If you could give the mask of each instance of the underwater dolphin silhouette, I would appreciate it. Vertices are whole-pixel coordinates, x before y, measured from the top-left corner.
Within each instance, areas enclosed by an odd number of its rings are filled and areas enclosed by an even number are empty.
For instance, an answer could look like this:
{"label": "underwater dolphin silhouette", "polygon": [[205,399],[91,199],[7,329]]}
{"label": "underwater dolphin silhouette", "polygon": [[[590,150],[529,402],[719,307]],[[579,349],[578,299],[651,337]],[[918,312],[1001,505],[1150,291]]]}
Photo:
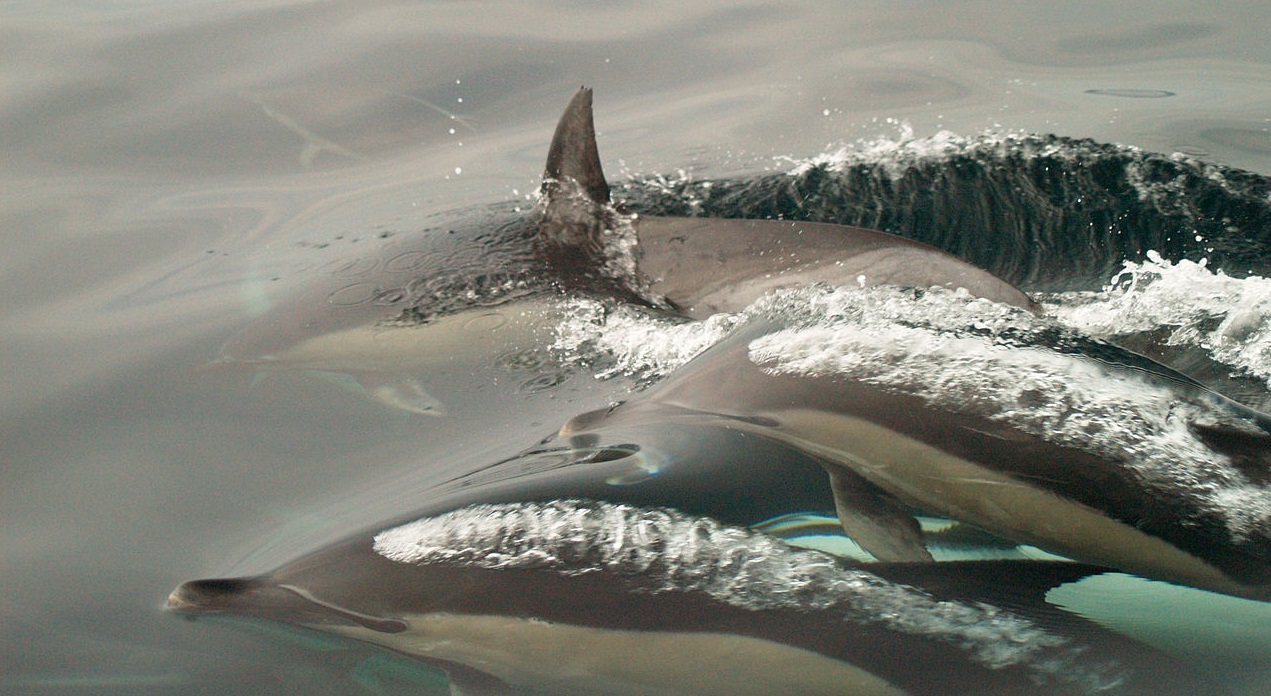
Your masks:
{"label": "underwater dolphin silhouette", "polygon": [[1102,571],[1071,563],[1006,561],[852,566],[819,551],[796,549],[765,535],[666,508],[591,501],[558,500],[547,503],[475,504],[357,537],[294,561],[265,576],[190,581],[172,591],[166,607],[185,615],[229,614],[277,621],[378,644],[445,669],[457,693],[680,694],[863,694],[1163,694],[1198,688],[1191,674],[1156,652],[1044,603],[1042,596],[1049,588]]}
{"label": "underwater dolphin silhouette", "polygon": [[696,319],[742,309],[771,289],[817,283],[963,288],[973,295],[1030,309],[1036,306],[1023,292],[980,268],[928,245],[874,230],[811,222],[660,217],[627,214],[612,202],[600,161],[593,120],[591,89],[577,91],[559,121],[549,148],[538,205],[530,213],[475,213],[459,223],[433,228],[407,241],[394,241],[372,254],[343,262],[312,286],[280,302],[225,345],[219,363],[270,369],[303,369],[352,375],[366,395],[404,410],[444,416],[445,406],[427,392],[421,376],[456,358],[456,345],[502,353],[543,343],[543,334],[562,319],[561,292],[580,292],[653,306]]}

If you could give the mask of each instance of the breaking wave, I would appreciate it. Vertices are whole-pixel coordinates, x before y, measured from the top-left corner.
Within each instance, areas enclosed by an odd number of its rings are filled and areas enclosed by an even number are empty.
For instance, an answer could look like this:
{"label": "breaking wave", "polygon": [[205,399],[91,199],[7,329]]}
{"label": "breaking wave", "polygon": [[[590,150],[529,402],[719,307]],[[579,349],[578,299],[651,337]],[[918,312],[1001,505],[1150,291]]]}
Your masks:
{"label": "breaking wave", "polygon": [[1124,146],[1050,135],[986,133],[970,137],[945,132],[919,139],[906,130],[896,137],[859,142],[812,158],[787,161],[785,172],[745,178],[699,181],[686,176],[671,180],[658,177],[633,178],[620,193],[632,209],[643,214],[746,218],[778,218],[836,223],[879,229],[926,242],[967,259],[1031,291],[1096,290],[1127,261],[1143,263],[1151,249],[1172,262],[1209,260],[1209,266],[1237,278],[1255,274],[1271,277],[1271,179],[1255,173],[1205,162],[1179,153],[1164,155]]}

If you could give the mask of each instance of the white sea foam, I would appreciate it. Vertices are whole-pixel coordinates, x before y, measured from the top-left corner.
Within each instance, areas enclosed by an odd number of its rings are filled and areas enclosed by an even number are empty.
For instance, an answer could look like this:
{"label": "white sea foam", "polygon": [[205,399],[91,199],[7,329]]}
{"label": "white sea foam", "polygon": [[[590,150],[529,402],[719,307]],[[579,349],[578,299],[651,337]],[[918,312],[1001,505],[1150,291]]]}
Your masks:
{"label": "white sea foam", "polygon": [[[1185,203],[1190,199],[1185,180],[1160,181],[1158,168],[1150,164],[1162,160],[1162,155],[1146,152],[1133,146],[1096,144],[1088,141],[1039,135],[1027,132],[992,129],[968,136],[942,130],[932,135],[918,137],[908,121],[888,118],[887,123],[896,129],[894,134],[859,140],[809,158],[778,158],[787,164],[789,174],[796,176],[818,167],[840,171],[859,166],[876,168],[896,181],[913,167],[941,163],[956,157],[986,162],[1048,158],[1085,164],[1093,157],[1115,154],[1125,158],[1126,182],[1136,190],[1140,198],[1165,214],[1192,214]],[[1167,159],[1192,174],[1225,186],[1226,171],[1220,166],[1175,152]]]}
{"label": "white sea foam", "polygon": [[663,377],[721,339],[741,318],[737,315],[720,314],[701,322],[689,322],[625,305],[615,305],[587,298],[576,298],[568,302],[564,319],[557,327],[552,350],[564,363],[592,365],[597,378],[604,379],[621,375],[651,380]]}
{"label": "white sea foam", "polygon": [[1093,335],[1108,337],[1165,329],[1169,332],[1167,344],[1200,348],[1216,361],[1256,377],[1271,387],[1271,279],[1254,276],[1238,278],[1210,269],[1207,264],[1188,261],[1171,262],[1150,251],[1143,263],[1125,262],[1123,269],[1100,293],[1066,293],[1051,297],[1053,314],[1067,325]]}
{"label": "white sea foam", "polygon": [[873,288],[804,289],[773,294],[756,303],[750,312],[778,314],[789,326],[750,343],[751,360],[769,371],[812,375],[837,374],[919,397],[934,406],[956,412],[969,412],[1006,423],[1038,437],[1121,461],[1168,495],[1188,496],[1200,510],[1221,517],[1237,541],[1271,526],[1271,490],[1249,479],[1225,456],[1213,451],[1195,436],[1188,423],[1220,424],[1237,429],[1254,428],[1238,414],[1215,406],[1168,379],[1159,379],[1091,358],[1080,349],[1082,339],[1055,322],[1020,310],[937,288],[921,292],[881,286]]}
{"label": "white sea foam", "polygon": [[797,176],[817,167],[842,170],[855,165],[864,164],[881,166],[886,173],[893,178],[898,178],[907,168],[920,161],[941,160],[967,151],[974,140],[943,130],[929,137],[916,137],[912,126],[906,121],[890,119],[888,123],[896,127],[895,136],[882,135],[871,139],[862,139],[806,159],[781,158],[790,164],[789,174]]}
{"label": "white sea foam", "polygon": [[1082,648],[1024,617],[981,603],[939,600],[914,587],[897,584],[860,569],[850,568],[823,552],[792,547],[766,535],[665,508],[643,508],[622,504],[565,500],[546,503],[474,505],[383,531],[374,537],[374,550],[395,562],[413,564],[453,564],[492,569],[541,569],[568,575],[605,573],[628,578],[636,591],[652,593],[703,593],[719,602],[754,610],[787,609],[834,612],[853,623],[879,625],[898,632],[955,644],[989,669],[1022,664],[1040,676],[1107,685],[1119,678],[1114,663],[1075,665]]}

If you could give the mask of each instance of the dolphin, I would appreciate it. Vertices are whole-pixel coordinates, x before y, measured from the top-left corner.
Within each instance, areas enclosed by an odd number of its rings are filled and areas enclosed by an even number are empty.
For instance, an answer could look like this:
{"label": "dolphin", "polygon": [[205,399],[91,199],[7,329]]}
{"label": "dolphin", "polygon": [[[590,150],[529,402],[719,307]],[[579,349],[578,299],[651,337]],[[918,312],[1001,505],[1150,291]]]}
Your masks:
{"label": "dolphin", "polygon": [[[1033,310],[1037,306],[1025,293],[974,265],[925,244],[873,230],[831,224],[787,221],[655,217],[632,214],[613,201],[601,164],[594,126],[591,89],[578,90],[560,118],[550,145],[537,205],[525,214],[504,207],[443,222],[410,239],[391,242],[369,254],[332,265],[303,290],[282,299],[223,347],[218,363],[261,369],[298,369],[341,373],[355,378],[366,395],[393,406],[422,414],[445,415],[445,406],[427,392],[422,376],[471,351],[453,351],[456,345],[486,347],[500,354],[542,345],[542,331],[560,322],[562,294],[577,293],[648,306],[695,319],[741,310],[768,291],[817,283],[962,288],[973,295]],[[470,359],[490,361],[493,356],[479,351]]]}
{"label": "dolphin", "polygon": [[[736,430],[789,445],[822,461],[845,533],[882,561],[929,561],[914,511],[943,516],[1082,562],[1104,565],[1146,577],[1256,599],[1271,600],[1271,418],[1233,402],[1144,357],[1074,333],[1023,310],[972,300],[936,289],[920,292],[882,288],[813,290],[772,298],[768,312],[753,312],[746,323],[653,388],[620,405],[577,416],[561,427],[562,438],[595,447],[672,423]],[[835,311],[803,321],[791,319],[792,306],[837,302]]]}
{"label": "dolphin", "polygon": [[560,500],[467,505],[352,538],[260,576],[190,581],[173,590],[167,609],[189,616],[225,614],[277,621],[380,645],[445,669],[457,694],[631,694],[734,695],[779,693],[888,696],[932,694],[1169,694],[1201,689],[1194,675],[1157,652],[1044,603],[1046,590],[1102,570],[1071,563],[1001,561],[855,566],[818,551],[793,548],[769,536],[670,508],[576,499]]}

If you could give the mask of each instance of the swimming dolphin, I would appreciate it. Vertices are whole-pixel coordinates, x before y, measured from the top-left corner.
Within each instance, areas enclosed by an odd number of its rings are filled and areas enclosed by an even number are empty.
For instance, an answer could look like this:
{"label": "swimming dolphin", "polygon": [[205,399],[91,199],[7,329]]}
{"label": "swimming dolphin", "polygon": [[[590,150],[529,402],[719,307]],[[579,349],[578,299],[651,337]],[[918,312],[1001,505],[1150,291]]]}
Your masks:
{"label": "swimming dolphin", "polygon": [[301,369],[343,373],[357,379],[366,395],[405,410],[443,416],[445,407],[427,392],[419,377],[468,352],[450,350],[456,345],[487,346],[496,353],[525,349],[543,343],[542,330],[560,322],[560,294],[578,292],[656,307],[698,320],[719,312],[738,312],[772,289],[818,283],[963,288],[974,295],[1022,307],[1037,307],[1024,293],[982,269],[924,244],[869,229],[808,222],[657,217],[629,214],[613,202],[602,170],[594,128],[591,89],[577,91],[560,119],[548,152],[538,205],[524,215],[504,210],[469,214],[468,219],[437,226],[407,241],[394,241],[369,254],[336,265],[312,286],[278,303],[222,349],[221,363],[273,369]]}
{"label": "swimming dolphin", "polygon": [[[921,293],[888,288],[846,289],[814,290],[774,298],[768,314],[759,312],[727,338],[689,362],[657,386],[621,405],[579,416],[564,425],[560,436],[593,446],[623,441],[660,423],[706,425],[740,431],[786,443],[820,459],[828,473],[838,514],[847,534],[881,561],[929,561],[913,510],[974,524],[994,534],[1085,562],[1110,566],[1146,577],[1257,599],[1271,600],[1271,418],[1227,400],[1163,366],[1112,345],[1084,338],[1030,313],[934,290]],[[840,303],[802,324],[787,317],[799,303]]]}
{"label": "swimming dolphin", "polygon": [[903,694],[1169,694],[1200,688],[1185,670],[1153,651],[1043,603],[1048,588],[1100,571],[1071,563],[1011,562],[852,566],[821,552],[793,548],[762,534],[667,508],[581,500],[558,500],[544,503],[476,504],[363,535],[309,555],[264,576],[190,581],[170,593],[168,609],[187,615],[228,614],[274,620],[374,643],[442,667],[459,693],[645,694],[732,695],[773,693],[893,696]]}
{"label": "swimming dolphin", "polygon": [[[694,319],[721,312],[737,312],[770,290],[816,283],[962,288],[975,296],[1027,308],[1037,307],[1027,295],[1000,278],[961,259],[924,244],[878,231],[832,224],[771,220],[731,220],[627,215],[613,205],[600,162],[593,122],[591,89],[583,88],[575,95],[558,124],[549,153],[542,189],[545,201],[537,240],[548,256],[561,257],[566,273],[624,262],[621,252],[631,250],[636,272],[631,284]],[[613,250],[615,244],[630,246]]]}

